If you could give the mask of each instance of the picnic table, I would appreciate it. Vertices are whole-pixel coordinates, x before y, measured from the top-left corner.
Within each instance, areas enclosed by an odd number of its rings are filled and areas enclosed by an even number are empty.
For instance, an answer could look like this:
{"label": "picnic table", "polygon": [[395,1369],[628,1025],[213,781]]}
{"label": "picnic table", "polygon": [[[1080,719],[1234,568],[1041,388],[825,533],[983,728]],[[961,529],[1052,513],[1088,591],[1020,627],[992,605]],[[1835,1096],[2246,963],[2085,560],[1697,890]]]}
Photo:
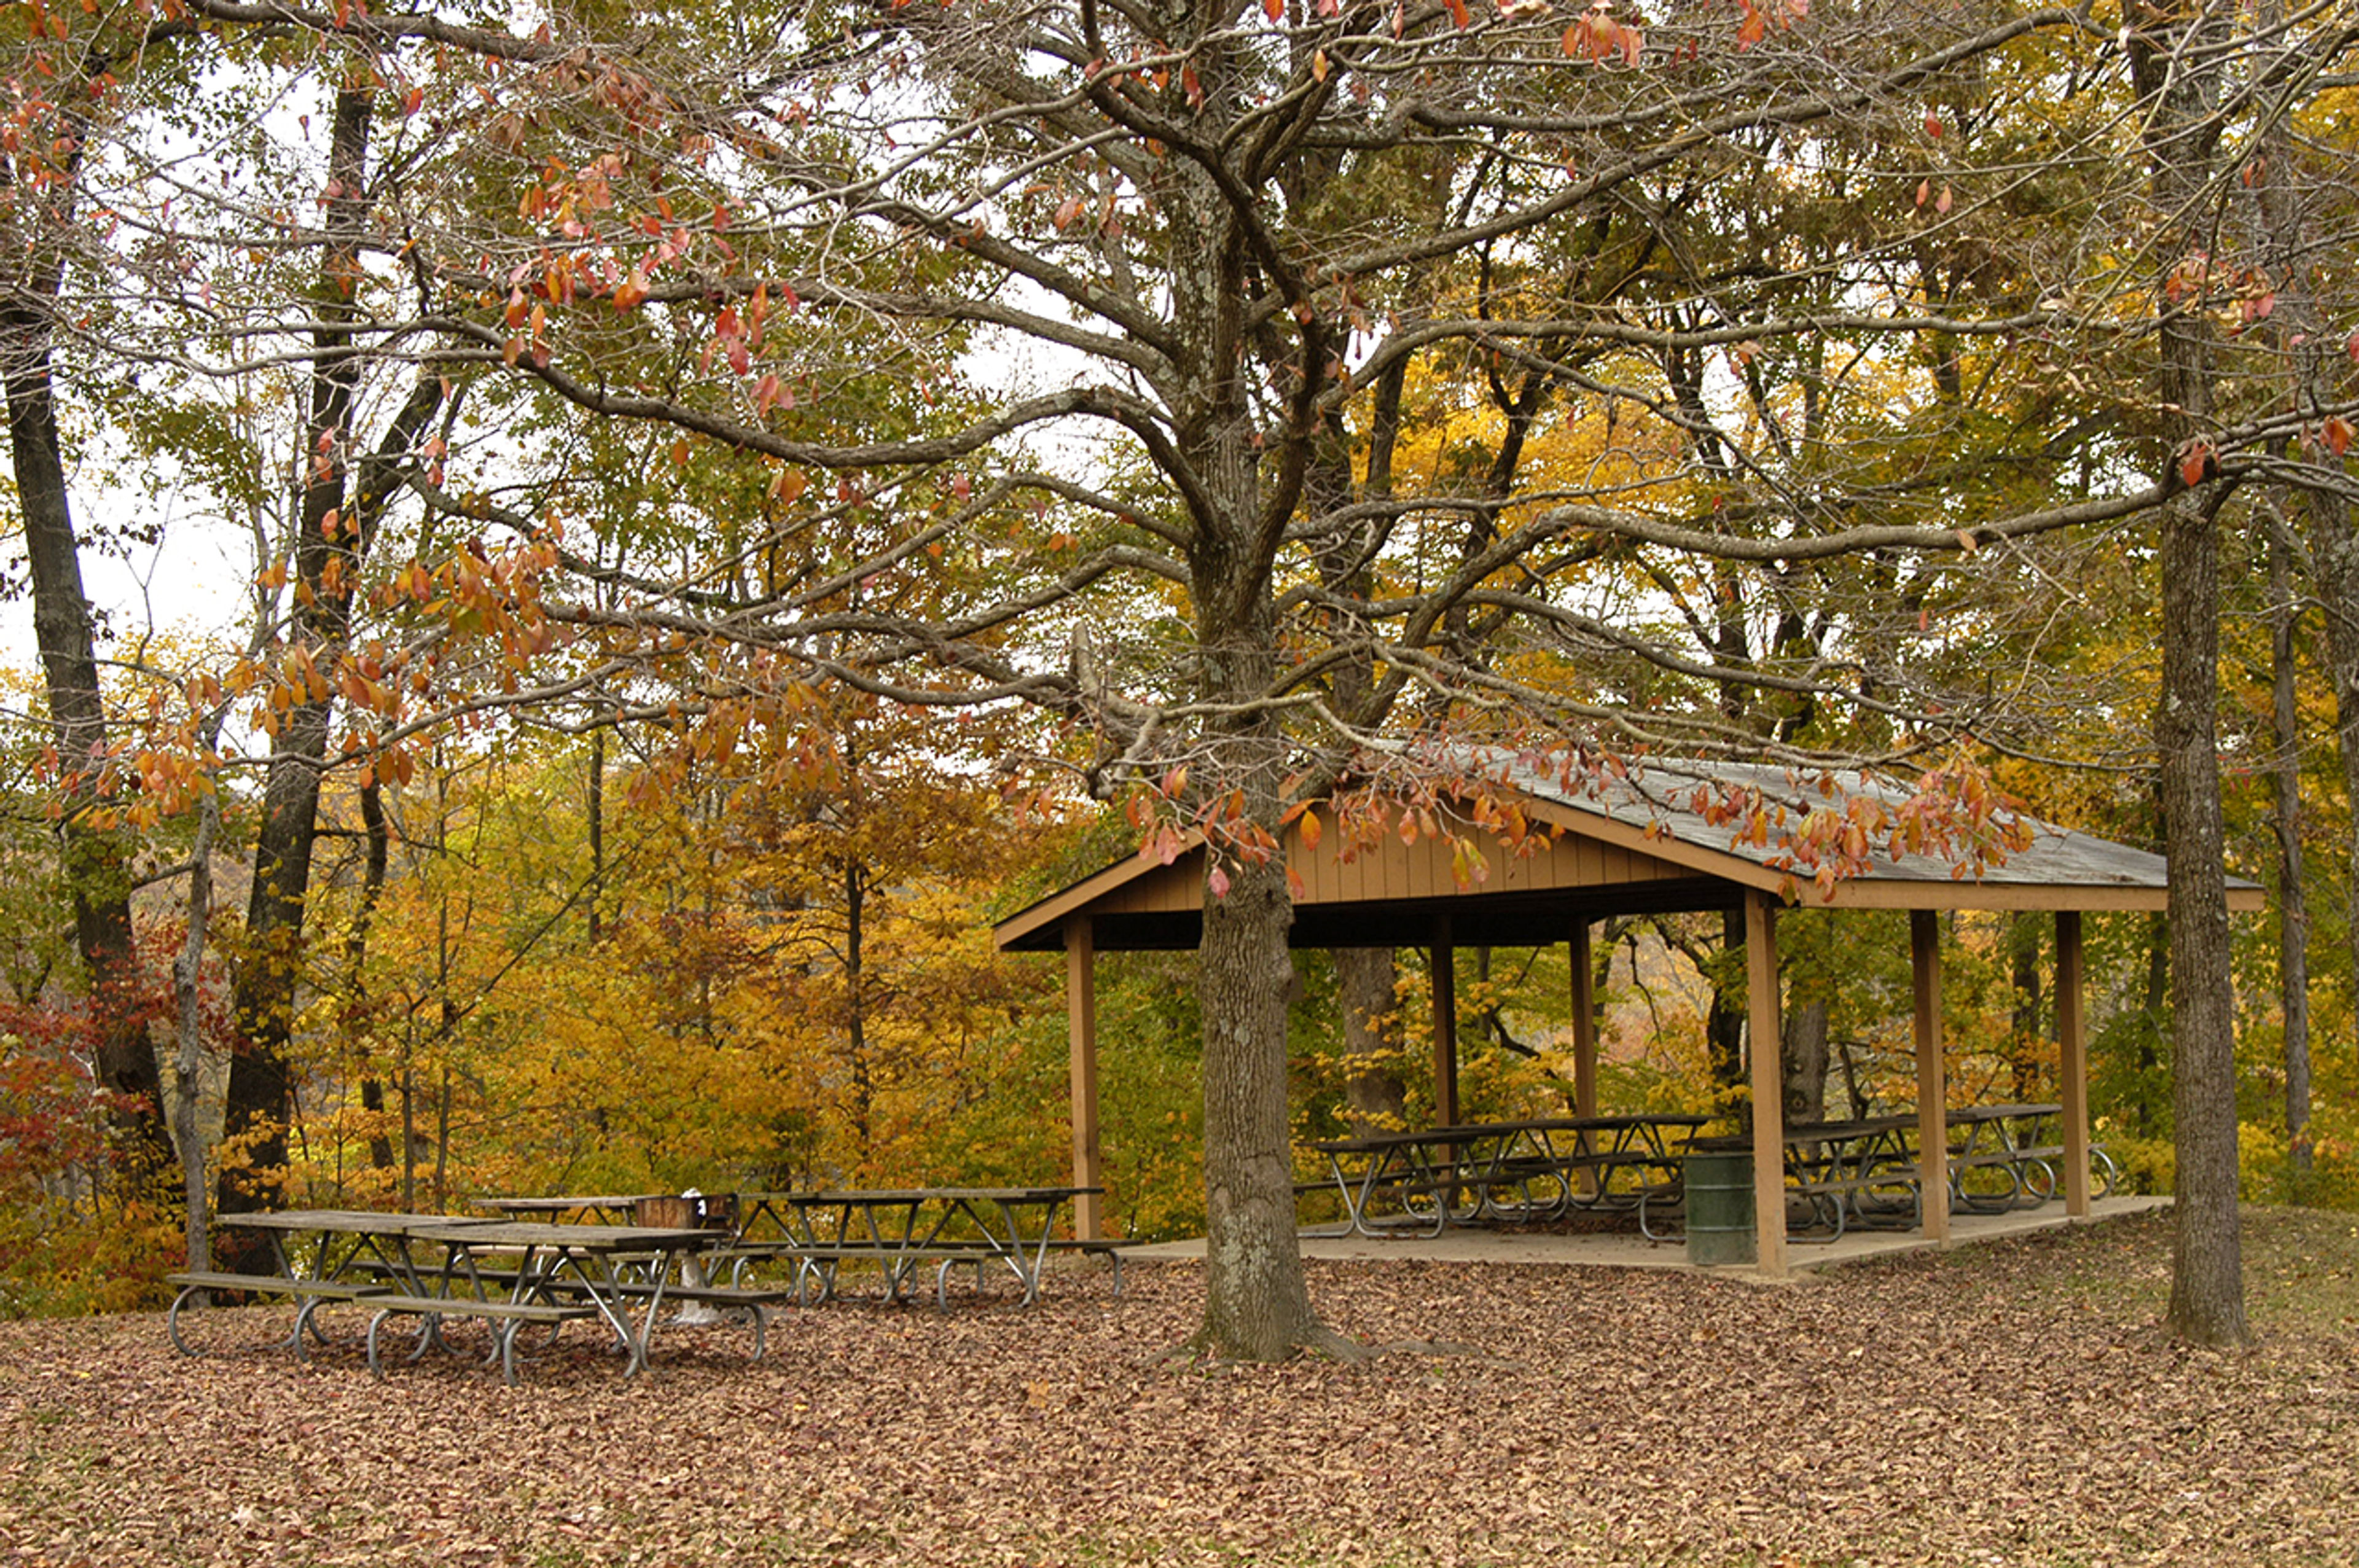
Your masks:
{"label": "picnic table", "polygon": [[[1784,1131],[1786,1191],[1807,1201],[1810,1217],[1801,1229],[1827,1233],[1817,1239],[1836,1240],[1853,1225],[1921,1221],[1920,1163],[1918,1146],[1919,1117],[1912,1112],[1869,1118],[1788,1124]],[[1987,1213],[2049,1200],[2059,1189],[2056,1164],[2064,1150],[2049,1133],[2063,1108],[2058,1104],[2016,1103],[1958,1108],[1946,1112],[1949,1141],[1945,1200],[1955,1209]],[[2102,1150],[2092,1148],[2092,1164],[2109,1191],[2115,1167]],[[1669,1239],[1655,1230],[1642,1204],[1641,1228],[1651,1239]],[[1749,1140],[1712,1140],[1717,1147],[1750,1150]],[[1651,1195],[1654,1201],[1679,1195],[1675,1190]]]}
{"label": "picnic table", "polygon": [[364,1210],[305,1209],[234,1213],[219,1217],[223,1227],[266,1232],[276,1270],[271,1274],[204,1271],[183,1271],[167,1276],[177,1292],[167,1317],[168,1336],[183,1355],[196,1354],[180,1333],[181,1315],[191,1304],[221,1292],[284,1297],[298,1303],[296,1324],[287,1346],[305,1359],[308,1334],[324,1339],[314,1320],[323,1305],[427,1288],[409,1245],[416,1232],[440,1225],[473,1223],[440,1215],[399,1215]]}
{"label": "picnic table", "polygon": [[1647,1183],[1677,1176],[1676,1143],[1705,1123],[1702,1116],[1649,1114],[1557,1118],[1463,1124],[1315,1141],[1310,1146],[1325,1158],[1354,1234],[1375,1237],[1413,1230],[1438,1236],[1449,1224],[1560,1217],[1572,1207],[1636,1200]]}
{"label": "picnic table", "polygon": [[[2049,1202],[2060,1191],[2059,1166],[2065,1153],[2060,1128],[2060,1103],[2014,1103],[1952,1109],[1948,1114],[1951,1195],[1955,1205],[1980,1212]],[[2088,1152],[2096,1195],[2110,1195],[2119,1172],[2109,1152],[2093,1144]]]}
{"label": "picnic table", "polygon": [[1790,1123],[1785,1130],[1785,1166],[1790,1190],[1800,1194],[1810,1204],[1812,1228],[1825,1227],[1830,1241],[1840,1238],[1848,1225],[1902,1216],[1912,1225],[1920,1218],[1919,1168],[1912,1136],[1919,1125],[1914,1113],[1838,1120]]}
{"label": "picnic table", "polygon": [[760,1303],[782,1294],[667,1286],[675,1264],[723,1239],[708,1228],[556,1224],[439,1215],[408,1215],[350,1210],[282,1210],[223,1217],[223,1225],[270,1233],[276,1274],[185,1273],[168,1277],[179,1291],[168,1316],[168,1333],[182,1354],[196,1354],[179,1332],[179,1316],[193,1299],[217,1290],[286,1296],[300,1303],[291,1346],[301,1356],[318,1308],[327,1303],[348,1303],[371,1311],[365,1343],[372,1372],[384,1375],[377,1347],[387,1321],[400,1315],[421,1320],[413,1360],[438,1344],[445,1319],[474,1319],[487,1324],[505,1379],[513,1382],[515,1336],[525,1326],[597,1318],[610,1328],[627,1355],[626,1377],[645,1369],[656,1314],[666,1296],[727,1301],[753,1309],[756,1357],[763,1347]]}
{"label": "picnic table", "polygon": [[[822,1301],[833,1298],[842,1263],[875,1263],[888,1300],[903,1300],[923,1264],[937,1266],[937,1301],[946,1305],[949,1275],[957,1266],[973,1266],[978,1286],[986,1269],[1004,1265],[1018,1282],[1027,1306],[1038,1300],[1045,1262],[1050,1252],[1073,1247],[1101,1252],[1120,1263],[1119,1243],[1060,1238],[1056,1234],[1057,1215],[1064,1206],[1100,1188],[1066,1185],[1041,1186],[841,1189],[800,1193],[741,1195],[738,1249],[790,1260],[796,1267],[798,1292]],[[779,1240],[766,1242],[750,1234],[766,1218],[782,1233]]]}
{"label": "picnic table", "polygon": [[642,1194],[593,1194],[542,1196],[485,1196],[473,1200],[474,1206],[495,1210],[510,1220],[542,1219],[560,1222],[572,1219],[608,1224],[635,1224],[639,1204],[649,1198],[669,1195]]}
{"label": "picnic table", "polygon": [[700,1227],[472,1220],[412,1231],[413,1238],[440,1243],[447,1250],[440,1292],[371,1301],[370,1360],[375,1369],[378,1328],[389,1314],[417,1315],[430,1324],[440,1316],[485,1316],[507,1323],[500,1349],[511,1381],[513,1334],[527,1322],[562,1323],[564,1315],[597,1315],[613,1330],[627,1353],[626,1378],[646,1368],[653,1329],[675,1263],[716,1244],[714,1232]]}

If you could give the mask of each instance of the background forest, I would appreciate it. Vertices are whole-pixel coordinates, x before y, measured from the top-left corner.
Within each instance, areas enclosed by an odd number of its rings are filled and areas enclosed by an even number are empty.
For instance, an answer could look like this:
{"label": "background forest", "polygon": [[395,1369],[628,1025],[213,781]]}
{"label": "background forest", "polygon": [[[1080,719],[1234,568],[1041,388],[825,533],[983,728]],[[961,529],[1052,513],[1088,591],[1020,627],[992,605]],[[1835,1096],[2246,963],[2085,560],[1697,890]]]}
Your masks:
{"label": "background forest", "polygon": [[[1998,4],[1408,5],[450,7],[31,3],[0,8],[0,362],[11,414],[0,817],[0,1312],[75,1312],[143,1302],[220,1206],[455,1206],[478,1194],[1043,1179],[1067,1163],[1061,968],[991,951],[989,925],[1109,860],[1201,830],[1215,847],[1206,956],[1109,957],[1099,995],[1110,1216],[1141,1237],[1203,1229],[1207,1054],[1282,1039],[1283,1116],[1300,1139],[1386,1100],[1423,1115],[1424,955],[1301,956],[1290,987],[1266,965],[1288,895],[1266,850],[1306,811],[1339,834],[1450,833],[1475,876],[1496,806],[1452,749],[1477,741],[1567,759],[1569,777],[1680,754],[1881,768],[1920,789],[1962,862],[1998,849],[2014,810],[2267,882],[2272,910],[2204,946],[2211,915],[2093,919],[2089,979],[2099,1135],[2143,1188],[2173,1185],[2179,1066],[2228,1045],[2246,1197],[2359,1206],[2359,542],[2350,522],[2359,404],[2359,27],[2338,5],[2037,9]],[[1843,841],[1791,843],[1801,887],[1784,942],[1788,1095],[1862,1112],[1908,1100],[1905,940],[1854,916],[1840,942],[1807,909],[1810,874],[1857,862]],[[1664,917],[1599,932],[1608,1108],[1704,1107],[1734,1079],[1723,924]],[[1962,916],[1948,923],[1950,1079],[1962,1097],[2045,1098],[2054,1072],[2040,923]],[[1457,954],[1469,1114],[1563,1104],[1564,952]],[[2234,1016],[2173,1000],[2199,970]]]}

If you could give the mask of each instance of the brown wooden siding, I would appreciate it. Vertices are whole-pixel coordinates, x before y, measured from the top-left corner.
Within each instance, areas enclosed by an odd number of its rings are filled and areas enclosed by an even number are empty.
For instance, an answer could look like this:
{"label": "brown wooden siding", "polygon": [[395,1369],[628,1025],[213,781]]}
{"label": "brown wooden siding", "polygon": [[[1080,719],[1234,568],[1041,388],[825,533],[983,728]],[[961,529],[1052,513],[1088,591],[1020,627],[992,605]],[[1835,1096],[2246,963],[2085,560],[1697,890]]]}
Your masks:
{"label": "brown wooden siding", "polygon": [[[1405,846],[1394,833],[1346,862],[1332,832],[1315,851],[1303,848],[1299,832],[1290,832],[1287,848],[1304,885],[1300,903],[1321,904],[1451,897],[1463,893],[1522,892],[1636,884],[1688,878],[1693,873],[1651,856],[1576,834],[1564,834],[1527,858],[1512,855],[1494,841],[1484,846],[1488,875],[1462,888],[1453,875],[1451,846],[1444,839],[1423,838]],[[1094,911],[1107,914],[1177,913],[1198,909],[1204,894],[1202,850],[1184,854],[1169,866],[1156,867],[1096,901]]]}

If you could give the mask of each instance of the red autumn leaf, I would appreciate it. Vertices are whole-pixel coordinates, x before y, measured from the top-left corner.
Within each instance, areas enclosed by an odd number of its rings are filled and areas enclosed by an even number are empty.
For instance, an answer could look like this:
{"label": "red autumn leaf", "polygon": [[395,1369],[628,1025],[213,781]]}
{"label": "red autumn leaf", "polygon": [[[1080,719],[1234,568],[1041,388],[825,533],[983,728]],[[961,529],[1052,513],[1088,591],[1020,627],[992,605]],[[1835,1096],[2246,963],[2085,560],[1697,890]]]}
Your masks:
{"label": "red autumn leaf", "polygon": [[1471,27],[1472,21],[1471,14],[1464,0],[1448,0],[1448,7],[1456,27],[1462,30]]}
{"label": "red autumn leaf", "polygon": [[2182,481],[2189,488],[2201,484],[2213,470],[2213,449],[2207,440],[2196,440],[2189,444],[2182,451],[2179,471]]}
{"label": "red autumn leaf", "polygon": [[2355,427],[2350,420],[2340,416],[2326,419],[2321,430],[2321,440],[2338,457],[2343,456],[2352,445],[2355,436],[2359,436],[2359,427]]}

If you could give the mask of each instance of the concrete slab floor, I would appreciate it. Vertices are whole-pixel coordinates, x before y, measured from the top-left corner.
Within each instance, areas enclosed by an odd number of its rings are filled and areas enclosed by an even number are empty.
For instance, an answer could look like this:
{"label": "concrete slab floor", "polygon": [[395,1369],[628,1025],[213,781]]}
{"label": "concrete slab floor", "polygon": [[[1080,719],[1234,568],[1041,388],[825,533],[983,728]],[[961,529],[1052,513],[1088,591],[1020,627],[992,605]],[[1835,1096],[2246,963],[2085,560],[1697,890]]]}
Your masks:
{"label": "concrete slab floor", "polygon": [[[1333,1260],[1385,1260],[1647,1269],[1690,1269],[1683,1243],[1650,1241],[1636,1232],[1568,1234],[1485,1227],[1451,1227],[1439,1236],[1364,1237],[1335,1234],[1331,1227],[1302,1232],[1301,1246],[1305,1258]],[[1943,1246],[1913,1231],[1853,1230],[1832,1243],[1789,1240],[1787,1254],[1790,1272],[1804,1275],[1828,1266]],[[2071,1226],[2060,1202],[2017,1212],[1952,1215],[1950,1248]],[[1201,1238],[1141,1246],[1125,1254],[1133,1261],[1202,1261],[1206,1244]],[[2093,1200],[2089,1224],[2170,1206],[2168,1196],[2122,1196]],[[1712,1271],[1740,1277],[1755,1277],[1749,1265],[1720,1265]]]}

